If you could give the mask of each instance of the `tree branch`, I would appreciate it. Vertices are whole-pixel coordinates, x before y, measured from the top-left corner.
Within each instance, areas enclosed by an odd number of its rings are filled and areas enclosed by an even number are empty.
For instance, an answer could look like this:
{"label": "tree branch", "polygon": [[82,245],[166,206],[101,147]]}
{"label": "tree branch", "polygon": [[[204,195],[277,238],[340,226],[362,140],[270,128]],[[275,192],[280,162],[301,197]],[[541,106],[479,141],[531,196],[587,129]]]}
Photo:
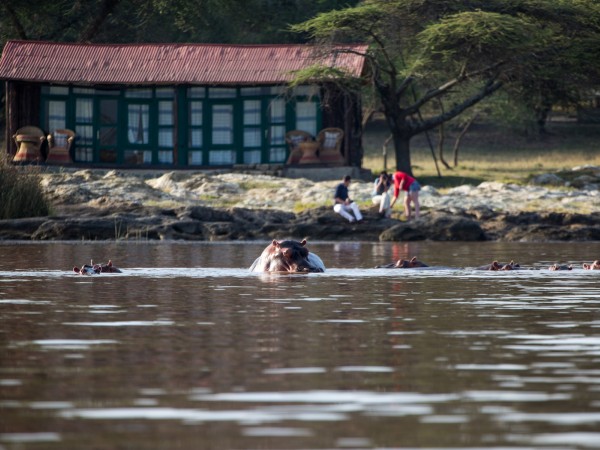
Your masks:
{"label": "tree branch", "polygon": [[102,25],[108,17],[115,10],[117,6],[120,2],[120,0],[103,0],[101,5],[100,10],[97,14],[95,20],[91,22],[89,26],[81,32],[78,41],[81,42],[87,42],[92,40],[97,34]]}
{"label": "tree branch", "polygon": [[468,79],[478,76],[482,74],[496,69],[506,62],[501,61],[492,65],[469,73],[465,73],[463,68],[457,77],[434,89],[432,89],[426,93],[412,105],[408,106],[406,110],[408,114],[414,114],[426,103],[435,98],[442,96],[452,88]]}
{"label": "tree branch", "polygon": [[6,9],[13,25],[19,38],[20,39],[24,40],[28,39],[27,34],[15,10],[11,6],[9,2],[4,5]]}
{"label": "tree branch", "polygon": [[445,122],[450,120],[458,115],[470,107],[476,104],[502,87],[504,83],[501,81],[496,81],[490,80],[479,92],[466,99],[461,103],[456,105],[451,109],[443,113],[422,122],[414,127],[414,135],[434,128]]}

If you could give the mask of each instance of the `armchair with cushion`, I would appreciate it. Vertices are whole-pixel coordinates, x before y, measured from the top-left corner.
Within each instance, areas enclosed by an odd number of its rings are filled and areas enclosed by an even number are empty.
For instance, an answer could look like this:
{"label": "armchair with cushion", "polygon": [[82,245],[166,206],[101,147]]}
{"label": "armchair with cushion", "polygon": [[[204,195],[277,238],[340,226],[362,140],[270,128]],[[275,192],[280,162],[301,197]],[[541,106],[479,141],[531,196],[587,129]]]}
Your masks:
{"label": "armchair with cushion", "polygon": [[13,158],[13,162],[18,163],[22,163],[39,162],[43,161],[43,156],[41,152],[41,148],[45,138],[44,132],[40,128],[33,126],[25,126],[17,130],[13,137],[17,146],[17,152]]}
{"label": "armchair with cushion", "polygon": [[73,163],[71,155],[71,149],[76,133],[68,129],[56,129],[54,133],[50,133],[47,138],[48,140],[48,155],[46,161],[49,164],[68,164]]}
{"label": "armchair with cushion", "polygon": [[318,133],[317,140],[320,146],[319,155],[321,162],[332,164],[344,164],[345,160],[341,152],[341,145],[343,140],[344,134],[343,130],[339,128],[325,128]]}
{"label": "armchair with cushion", "polygon": [[298,164],[303,155],[303,153],[300,147],[301,143],[314,141],[311,134],[307,132],[299,130],[293,130],[286,133],[286,137],[285,138],[289,148],[290,153],[286,164]]}

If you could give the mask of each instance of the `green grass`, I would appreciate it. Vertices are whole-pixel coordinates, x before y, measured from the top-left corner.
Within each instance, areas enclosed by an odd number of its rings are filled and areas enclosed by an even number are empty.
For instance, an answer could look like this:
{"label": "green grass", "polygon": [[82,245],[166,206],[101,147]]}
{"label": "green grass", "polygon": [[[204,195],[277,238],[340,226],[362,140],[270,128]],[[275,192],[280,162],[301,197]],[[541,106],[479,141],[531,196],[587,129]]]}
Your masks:
{"label": "green grass", "polygon": [[[568,175],[573,167],[585,165],[600,166],[600,124],[580,124],[563,120],[548,123],[548,135],[541,137],[527,137],[512,131],[486,124],[475,124],[463,139],[459,151],[458,166],[446,169],[438,159],[439,176],[425,135],[417,136],[411,141],[411,159],[413,166],[413,174],[424,184],[429,184],[439,188],[449,187],[465,184],[478,184],[484,181],[495,181],[519,183],[525,183],[532,177],[541,173],[560,172]],[[384,159],[382,153],[383,142],[389,135],[382,120],[377,120],[366,127],[363,143],[365,154],[362,167],[372,170],[374,175],[384,168]],[[453,163],[452,148],[455,142],[456,130],[447,129],[444,150],[444,158],[452,167]],[[396,170],[393,143],[388,144],[387,171]],[[436,132],[429,133],[437,158],[438,152],[438,137]]]}

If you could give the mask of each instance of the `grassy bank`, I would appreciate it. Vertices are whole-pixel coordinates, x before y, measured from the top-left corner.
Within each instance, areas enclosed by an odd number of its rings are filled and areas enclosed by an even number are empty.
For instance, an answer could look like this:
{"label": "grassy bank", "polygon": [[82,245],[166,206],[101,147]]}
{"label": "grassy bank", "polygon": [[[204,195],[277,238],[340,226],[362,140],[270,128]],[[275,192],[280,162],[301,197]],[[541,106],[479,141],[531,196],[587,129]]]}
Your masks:
{"label": "grassy bank", "polygon": [[[478,184],[483,181],[525,182],[532,176],[543,173],[570,170],[574,167],[584,165],[600,166],[600,124],[579,124],[562,120],[548,123],[548,135],[541,138],[527,137],[512,131],[484,124],[474,124],[462,140],[458,154],[458,165],[447,170],[438,159],[438,167],[443,177],[438,177],[431,150],[425,135],[415,137],[411,142],[411,160],[413,164],[413,174],[424,183],[439,187],[454,186],[464,184]],[[384,122],[378,119],[367,126],[363,143],[365,150],[364,167],[370,169],[376,173],[384,167],[382,152],[383,143],[389,135]],[[447,129],[445,137],[444,158],[453,167],[453,148],[458,131]],[[394,145],[390,143],[388,147],[387,166],[389,172],[395,169]],[[429,134],[437,159],[438,155],[438,133],[434,132]]]}

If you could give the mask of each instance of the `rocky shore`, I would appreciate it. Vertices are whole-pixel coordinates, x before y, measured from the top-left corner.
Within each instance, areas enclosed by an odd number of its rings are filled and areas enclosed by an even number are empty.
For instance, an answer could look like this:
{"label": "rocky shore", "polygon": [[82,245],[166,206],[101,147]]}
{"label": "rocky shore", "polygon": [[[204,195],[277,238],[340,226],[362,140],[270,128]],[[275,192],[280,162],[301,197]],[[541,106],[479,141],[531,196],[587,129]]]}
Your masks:
{"label": "rocky shore", "polygon": [[422,218],[406,222],[397,208],[392,218],[380,218],[370,200],[372,186],[370,182],[355,180],[350,187],[351,195],[365,213],[365,221],[351,225],[332,211],[332,193],[339,180],[315,182],[305,178],[293,179],[253,172],[184,171],[161,172],[55,169],[42,171],[42,185],[53,205],[52,216],[0,221],[0,240],[253,240],[292,237],[314,240],[397,241],[427,240],[456,241],[500,240],[509,241],[600,241],[600,167],[577,167],[566,178],[560,174],[547,174],[537,177],[528,186],[490,182],[474,186],[466,185],[442,191],[426,185],[421,192]]}

